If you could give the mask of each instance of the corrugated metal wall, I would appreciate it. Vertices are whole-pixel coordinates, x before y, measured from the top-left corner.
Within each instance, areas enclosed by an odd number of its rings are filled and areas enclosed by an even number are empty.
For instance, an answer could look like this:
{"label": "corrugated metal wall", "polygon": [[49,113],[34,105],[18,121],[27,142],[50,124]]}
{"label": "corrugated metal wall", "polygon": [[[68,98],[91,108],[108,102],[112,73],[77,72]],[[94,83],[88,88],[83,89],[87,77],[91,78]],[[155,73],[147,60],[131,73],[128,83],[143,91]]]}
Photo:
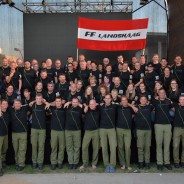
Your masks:
{"label": "corrugated metal wall", "polygon": [[[20,57],[20,54],[14,50],[15,47],[21,49],[23,52],[23,18],[22,13],[13,8],[8,7],[10,6],[1,5],[0,8],[0,48],[2,48],[3,52],[3,54],[9,55],[13,55],[19,57]],[[151,32],[161,33],[165,33],[167,29],[165,11],[156,4],[156,3],[153,2],[148,5],[140,10],[134,13],[133,16],[134,19],[141,18],[149,17],[150,18],[148,31]],[[139,4],[140,0],[133,0],[133,9],[136,9],[141,6]],[[18,7],[22,8],[21,3],[26,1],[24,0],[14,0],[14,1]],[[164,0],[156,0],[160,3],[164,6]],[[48,2],[58,2],[58,0],[45,0]],[[38,2],[42,0],[29,0],[27,1],[34,2]],[[95,1],[95,0],[87,0],[90,2]],[[104,2],[110,1],[108,0],[104,0]],[[71,2],[73,0],[69,0],[67,1]],[[118,1],[123,1],[121,0],[115,0]],[[66,2],[67,0],[63,0]],[[96,0],[98,1],[100,2],[100,0]],[[127,0],[122,0],[125,1]]]}

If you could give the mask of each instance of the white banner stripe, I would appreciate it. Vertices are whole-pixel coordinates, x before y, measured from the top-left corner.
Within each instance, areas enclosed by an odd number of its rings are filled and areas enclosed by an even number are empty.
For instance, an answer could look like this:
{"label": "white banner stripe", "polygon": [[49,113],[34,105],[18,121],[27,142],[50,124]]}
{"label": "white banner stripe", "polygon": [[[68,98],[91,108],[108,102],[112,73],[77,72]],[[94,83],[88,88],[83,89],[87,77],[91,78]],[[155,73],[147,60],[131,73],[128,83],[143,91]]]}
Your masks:
{"label": "white banner stripe", "polygon": [[143,29],[129,30],[108,31],[92,30],[88,29],[78,28],[78,38],[89,40],[106,41],[114,41],[133,40],[142,39],[146,39],[147,31],[147,29]]}

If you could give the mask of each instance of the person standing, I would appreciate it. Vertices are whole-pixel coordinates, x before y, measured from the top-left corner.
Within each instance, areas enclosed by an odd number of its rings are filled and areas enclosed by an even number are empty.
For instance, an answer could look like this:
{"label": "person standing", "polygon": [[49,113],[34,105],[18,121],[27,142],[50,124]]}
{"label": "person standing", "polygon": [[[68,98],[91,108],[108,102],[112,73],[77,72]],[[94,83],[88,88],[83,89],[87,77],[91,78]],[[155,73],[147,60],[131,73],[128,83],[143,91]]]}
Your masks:
{"label": "person standing", "polygon": [[[179,98],[179,102],[177,105],[175,102],[174,106],[175,112],[175,116],[173,124],[174,128],[173,133],[173,152],[174,164],[175,168],[179,168],[181,166],[183,169],[184,167],[184,95],[181,95]],[[180,143],[182,144],[181,156],[181,160],[179,157],[180,149]]]}
{"label": "person standing", "polygon": [[29,107],[28,105],[22,106],[22,104],[20,100],[19,99],[15,99],[14,102],[13,107],[10,108],[11,121],[12,131],[12,142],[15,154],[15,159],[16,169],[17,171],[21,171],[24,169],[25,165],[26,154],[27,146],[27,113],[29,109]]}
{"label": "person standing", "polygon": [[66,146],[67,156],[68,154],[69,169],[77,169],[77,164],[78,166],[80,156],[81,138],[81,121],[83,109],[81,104],[79,102],[78,98],[74,97],[71,102],[71,105],[67,104],[64,105],[64,108],[67,108],[66,112],[65,131]]}
{"label": "person standing", "polygon": [[163,170],[163,163],[168,170],[172,170],[172,166],[170,164],[170,145],[172,133],[171,130],[171,124],[169,112],[172,107],[171,101],[168,99],[166,99],[166,91],[162,88],[161,88],[158,93],[158,99],[154,99],[152,102],[152,103],[155,108],[155,126],[154,124],[155,129],[156,147],[156,152],[157,166],[158,170]]}
{"label": "person standing", "polygon": [[3,176],[3,170],[1,169],[5,168],[2,166],[6,166],[5,161],[6,154],[8,147],[8,133],[9,117],[9,113],[7,111],[8,107],[8,103],[7,100],[2,100],[0,104],[0,176]]}
{"label": "person standing", "polygon": [[62,169],[63,165],[64,156],[65,146],[65,132],[64,134],[65,126],[65,110],[63,107],[62,103],[62,99],[59,97],[57,97],[55,101],[55,107],[51,107],[50,106],[52,115],[51,118],[51,154],[50,158],[51,162],[51,169],[54,170],[57,165],[59,169]]}
{"label": "person standing", "polygon": [[[116,160],[116,151],[117,143],[115,127],[116,109],[116,105],[111,104],[112,98],[110,94],[106,94],[104,100],[105,104],[103,104],[100,108],[100,113],[101,117],[100,124],[100,138],[102,150],[102,153],[104,165],[106,167],[105,171],[108,173],[113,173],[115,172]],[[110,154],[109,156],[108,149],[108,145],[110,150]]]}
{"label": "person standing", "polygon": [[46,127],[45,116],[46,112],[44,111],[49,108],[49,104],[43,99],[42,94],[38,93],[36,96],[35,101],[31,102],[30,104],[32,112],[32,120],[31,135],[32,153],[32,168],[35,169],[38,167],[40,170],[43,169],[44,153],[45,142],[46,134]]}
{"label": "person standing", "polygon": [[96,169],[96,167],[98,160],[98,154],[100,141],[99,136],[99,126],[100,116],[99,109],[98,109],[96,101],[93,99],[92,98],[89,102],[89,107],[87,104],[84,110],[85,115],[84,122],[84,127],[85,133],[83,138],[82,149],[82,158],[83,164],[80,168],[80,170],[86,169],[84,168],[87,167],[89,163],[89,156],[88,151],[90,143],[92,142],[93,149],[92,158],[92,169]]}
{"label": "person standing", "polygon": [[143,169],[145,165],[146,170],[150,168],[150,154],[151,138],[152,130],[151,117],[151,113],[153,109],[153,106],[149,104],[148,105],[148,100],[146,96],[141,96],[140,99],[140,103],[137,107],[131,106],[135,113],[134,121],[135,123],[137,137],[137,141],[138,155],[139,169]]}
{"label": "person standing", "polygon": [[128,106],[128,100],[126,96],[122,96],[121,99],[120,106],[118,106],[117,111],[117,117],[116,128],[117,140],[118,156],[121,168],[123,171],[127,166],[128,170],[131,170],[130,164],[131,148],[130,150],[131,142],[131,136],[132,118],[133,112],[131,108],[131,107]]}

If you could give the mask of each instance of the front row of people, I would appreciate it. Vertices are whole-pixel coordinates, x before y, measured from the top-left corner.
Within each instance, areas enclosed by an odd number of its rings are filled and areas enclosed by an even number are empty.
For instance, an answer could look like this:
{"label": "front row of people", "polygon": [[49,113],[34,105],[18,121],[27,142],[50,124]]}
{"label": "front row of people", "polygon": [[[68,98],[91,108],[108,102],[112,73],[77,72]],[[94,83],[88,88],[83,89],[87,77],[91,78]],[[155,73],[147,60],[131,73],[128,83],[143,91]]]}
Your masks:
{"label": "front row of people", "polygon": [[[94,99],[90,100],[89,105],[84,107],[79,102],[78,98],[73,98],[70,104],[63,105],[61,97],[57,97],[54,104],[50,104],[43,99],[42,94],[37,94],[35,100],[27,105],[22,105],[20,100],[15,99],[12,107],[8,107],[8,103],[5,99],[1,101],[0,110],[0,175],[4,175],[2,169],[5,164],[5,157],[7,149],[8,135],[8,127],[10,121],[12,132],[12,142],[15,154],[16,171],[22,171],[25,166],[25,160],[27,145],[27,116],[32,114],[31,134],[32,154],[32,168],[35,169],[37,168],[42,169],[43,167],[46,132],[46,123],[45,115],[48,108],[52,114],[51,119],[51,154],[50,158],[51,164],[51,169],[62,168],[63,164],[65,148],[66,147],[69,165],[68,169],[77,169],[80,157],[80,149],[82,145],[82,166],[78,169],[83,170],[89,165],[89,156],[88,149],[91,142],[93,150],[91,167],[95,170],[98,162],[98,153],[101,145],[104,165],[106,173],[114,173],[116,165],[116,147],[118,154],[118,158],[121,169],[132,169],[130,165],[132,131],[132,122],[135,123],[137,142],[139,168],[150,168],[150,151],[152,132],[152,127],[154,126],[156,145],[156,151],[157,169],[162,170],[164,165],[168,170],[172,169],[170,162],[170,144],[172,135],[171,116],[171,111],[176,113],[172,121],[173,127],[173,150],[174,166],[177,168],[181,167],[184,168],[184,96],[179,96],[179,104],[173,104],[166,97],[166,93],[164,89],[160,89],[158,93],[158,98],[153,100],[150,105],[146,96],[140,96],[140,105],[136,106],[129,104],[126,96],[122,96],[120,105],[112,104],[112,98],[110,94],[105,95],[104,104],[98,105]],[[182,140],[182,151],[180,160],[179,153],[180,143]],[[84,136],[81,141],[81,131],[84,127]],[[82,128],[82,118],[83,117],[84,125]]]}

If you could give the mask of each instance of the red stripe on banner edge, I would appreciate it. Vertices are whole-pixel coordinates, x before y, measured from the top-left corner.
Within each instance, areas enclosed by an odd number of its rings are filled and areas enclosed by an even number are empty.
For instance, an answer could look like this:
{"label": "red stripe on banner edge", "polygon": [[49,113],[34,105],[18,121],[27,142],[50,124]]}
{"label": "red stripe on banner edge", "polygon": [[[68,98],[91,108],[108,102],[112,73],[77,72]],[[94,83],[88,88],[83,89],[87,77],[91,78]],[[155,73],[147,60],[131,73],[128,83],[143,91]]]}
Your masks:
{"label": "red stripe on banner edge", "polygon": [[78,49],[94,50],[103,51],[110,51],[127,50],[140,50],[145,48],[146,44],[146,39],[129,40],[125,41],[100,41],[92,40],[78,39]]}
{"label": "red stripe on banner edge", "polygon": [[144,29],[148,27],[148,18],[143,19],[127,20],[99,20],[91,19],[80,17],[79,16],[78,23],[78,28],[81,28],[95,30],[129,30],[140,29]]}

